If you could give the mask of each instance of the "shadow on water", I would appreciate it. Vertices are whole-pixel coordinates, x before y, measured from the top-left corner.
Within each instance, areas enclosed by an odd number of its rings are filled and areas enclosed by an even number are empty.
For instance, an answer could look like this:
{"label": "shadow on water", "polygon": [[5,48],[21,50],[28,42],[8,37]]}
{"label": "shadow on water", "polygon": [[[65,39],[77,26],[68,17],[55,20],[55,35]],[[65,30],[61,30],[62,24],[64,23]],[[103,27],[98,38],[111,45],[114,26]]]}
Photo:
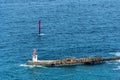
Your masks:
{"label": "shadow on water", "polygon": [[70,65],[67,65],[63,66],[51,66],[47,68],[69,68],[67,69],[72,68],[70,69],[75,68],[78,66],[76,65],[72,65],[68,66]]}
{"label": "shadow on water", "polygon": [[32,68],[28,69],[30,70],[30,76],[31,80],[40,80],[38,79],[39,77],[39,73],[40,69],[38,68]]}

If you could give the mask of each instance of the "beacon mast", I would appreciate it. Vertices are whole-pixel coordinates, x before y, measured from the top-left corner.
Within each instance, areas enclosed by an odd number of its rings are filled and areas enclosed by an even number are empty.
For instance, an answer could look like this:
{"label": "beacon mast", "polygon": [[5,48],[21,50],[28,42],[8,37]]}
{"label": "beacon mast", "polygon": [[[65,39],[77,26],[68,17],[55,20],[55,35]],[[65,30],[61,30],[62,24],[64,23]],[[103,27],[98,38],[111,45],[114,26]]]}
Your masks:
{"label": "beacon mast", "polygon": [[38,35],[42,34],[41,33],[41,21],[39,19],[38,24]]}

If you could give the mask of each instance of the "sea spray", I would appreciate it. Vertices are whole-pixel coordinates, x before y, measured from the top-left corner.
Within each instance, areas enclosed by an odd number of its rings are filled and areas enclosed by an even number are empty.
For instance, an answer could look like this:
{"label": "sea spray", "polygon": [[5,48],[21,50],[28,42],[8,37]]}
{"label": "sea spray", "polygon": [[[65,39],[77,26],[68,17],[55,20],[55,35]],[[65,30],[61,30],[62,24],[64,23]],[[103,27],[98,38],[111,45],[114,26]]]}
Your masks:
{"label": "sea spray", "polygon": [[[120,56],[120,52],[111,52],[113,53],[109,53],[116,56]],[[120,60],[117,60],[115,61],[120,62]]]}
{"label": "sea spray", "polygon": [[42,66],[38,65],[40,66],[34,65],[30,65],[24,64],[20,64],[21,67],[28,67],[32,68],[36,67],[47,68],[47,67]]}

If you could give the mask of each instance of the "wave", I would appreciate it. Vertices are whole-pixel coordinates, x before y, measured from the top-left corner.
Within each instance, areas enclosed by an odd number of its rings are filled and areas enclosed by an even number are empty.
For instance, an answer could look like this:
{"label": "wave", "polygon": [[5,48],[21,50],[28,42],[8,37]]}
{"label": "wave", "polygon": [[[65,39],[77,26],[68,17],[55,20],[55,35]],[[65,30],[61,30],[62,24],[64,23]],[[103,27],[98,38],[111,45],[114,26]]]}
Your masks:
{"label": "wave", "polygon": [[118,67],[112,70],[120,70],[120,66],[116,66]]}
{"label": "wave", "polygon": [[120,56],[120,52],[111,52],[113,53],[109,53],[116,56]]}
{"label": "wave", "polygon": [[44,36],[45,34],[44,33],[40,33],[40,34],[37,35],[39,36]]}
{"label": "wave", "polygon": [[[109,53],[109,54],[117,56],[120,56],[120,52],[111,52],[113,53]],[[118,62],[120,62],[120,60],[115,60]]]}
{"label": "wave", "polygon": [[114,61],[109,61],[106,63],[111,64],[116,64],[120,63],[120,60],[116,60]]}
{"label": "wave", "polygon": [[31,68],[36,67],[47,68],[47,67],[42,66],[38,65],[40,66],[36,65],[30,65],[24,64],[20,64],[20,66],[25,67],[30,67]]}
{"label": "wave", "polygon": [[119,64],[118,61],[114,62],[116,61],[112,62],[114,61],[108,61],[105,63],[110,64]]}

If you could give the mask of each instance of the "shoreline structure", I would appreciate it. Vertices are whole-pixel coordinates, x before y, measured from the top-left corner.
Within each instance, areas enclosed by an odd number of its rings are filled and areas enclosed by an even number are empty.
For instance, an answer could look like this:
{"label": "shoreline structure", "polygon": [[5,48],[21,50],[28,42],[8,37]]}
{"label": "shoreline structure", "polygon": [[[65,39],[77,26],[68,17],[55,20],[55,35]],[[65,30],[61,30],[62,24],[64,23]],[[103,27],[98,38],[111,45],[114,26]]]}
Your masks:
{"label": "shoreline structure", "polygon": [[84,58],[76,59],[75,57],[67,58],[60,60],[39,60],[38,61],[37,56],[35,48],[33,51],[32,60],[29,60],[27,63],[27,65],[31,65],[40,66],[38,65],[43,66],[66,66],[77,65],[84,64],[88,65],[102,63],[106,61],[116,60],[120,60],[120,56],[112,57],[106,57],[108,58],[102,57],[92,57]]}

